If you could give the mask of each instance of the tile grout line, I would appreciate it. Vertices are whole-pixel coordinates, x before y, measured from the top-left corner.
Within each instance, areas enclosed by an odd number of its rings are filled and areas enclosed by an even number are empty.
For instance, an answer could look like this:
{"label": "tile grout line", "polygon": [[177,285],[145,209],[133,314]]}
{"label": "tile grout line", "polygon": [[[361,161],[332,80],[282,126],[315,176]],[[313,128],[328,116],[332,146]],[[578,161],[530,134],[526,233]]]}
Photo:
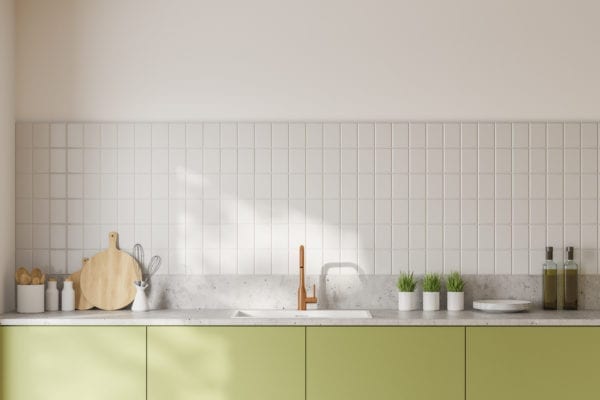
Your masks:
{"label": "tile grout line", "polygon": [[[302,123],[303,128],[304,144],[304,150],[303,148],[304,154],[304,236],[302,241],[306,246],[308,220],[307,211],[308,197],[306,193],[307,185],[308,174],[307,159],[307,142],[306,127],[306,123]],[[306,265],[306,259],[305,262]]]}
{"label": "tile grout line", "polygon": [[394,160],[393,139],[393,126],[391,122],[388,124],[389,128],[389,154],[389,169],[387,173],[389,174],[388,181],[389,189],[389,193],[387,197],[389,202],[389,243],[388,241],[389,249],[389,254],[388,259],[390,264],[389,265],[388,274],[394,274],[394,209],[393,186],[393,164]]}
{"label": "tile grout line", "polygon": [[[150,124],[150,148],[149,152],[150,154],[150,190],[150,221],[152,227],[153,213],[154,207],[153,203],[152,182],[152,178],[154,171],[153,154],[154,146],[153,148],[154,134],[155,124]],[[167,213],[167,231],[168,229],[167,244],[168,248],[166,258],[167,256],[167,270],[170,275],[171,264],[170,262],[171,242],[171,224],[170,211],[168,208]],[[169,127],[167,124],[167,148],[169,148]],[[136,243],[139,243],[137,235],[137,232],[134,235]],[[152,240],[152,229],[150,229],[151,242]]]}
{"label": "tile grout line", "polygon": [[339,252],[339,261],[340,269],[339,273],[342,274],[342,265],[343,261],[342,252],[343,245],[342,240],[343,225],[342,216],[342,199],[343,197],[341,192],[342,190],[342,149],[341,142],[342,144],[341,131],[341,124],[337,124],[338,146],[337,153],[338,151],[338,194],[339,222],[338,242]]}
{"label": "tile grout line", "polygon": [[511,260],[511,275],[513,275],[515,271],[514,255],[513,234],[513,193],[513,174],[514,146],[514,124],[510,122],[510,175],[509,173],[510,179],[510,217],[509,215],[510,230],[509,234],[510,238]]}
{"label": "tile grout line", "polygon": [[[324,214],[325,212],[324,207],[325,203],[324,198],[325,185],[324,181],[325,147],[325,123],[321,129],[321,166],[320,170],[321,182],[321,193],[320,197],[321,209],[321,262],[323,266],[325,263],[325,219]],[[340,134],[340,141],[341,139],[341,133]]]}
{"label": "tile grout line", "polygon": [[378,147],[376,143],[377,137],[377,128],[375,122],[370,122],[372,135],[372,169],[371,173],[372,181],[372,191],[371,198],[373,213],[373,218],[372,222],[373,226],[373,238],[372,255],[373,275],[378,275],[377,269],[378,267],[377,263],[378,259],[377,254],[379,250],[377,230],[382,224],[378,220],[379,213],[377,205],[380,199],[378,197],[376,188],[377,184],[378,169],[376,160]]}
{"label": "tile grout line", "polygon": [[[201,134],[202,136],[200,141],[201,149],[200,153],[202,154],[201,169],[200,177],[201,181],[201,188],[200,190],[202,198],[201,207],[201,232],[202,230],[201,238],[202,270],[202,274],[206,274],[206,262],[207,258],[205,255],[205,220],[204,209],[205,205],[204,190],[204,180],[205,170],[204,166],[205,162],[205,124],[203,123],[198,125],[201,126]],[[185,187],[187,192],[187,172],[186,173]],[[187,171],[187,159],[186,157],[186,172]],[[187,200],[187,193],[186,194],[186,202]],[[187,142],[187,136],[186,139]],[[187,154],[187,148],[186,151]]]}
{"label": "tile grout line", "polygon": [[494,184],[492,187],[492,205],[493,209],[492,230],[492,239],[493,259],[494,265],[493,270],[493,274],[496,275],[498,274],[497,256],[498,252],[496,246],[496,197],[495,176],[496,172],[495,168],[496,162],[496,124],[491,123],[492,135],[492,141],[491,145],[492,151],[492,165],[491,169],[492,173],[492,177]]}
{"label": "tile grout line", "polygon": [[423,252],[424,254],[425,274],[429,273],[429,266],[428,264],[429,260],[428,253],[429,231],[428,233],[429,225],[429,211],[427,207],[429,203],[428,198],[427,188],[427,184],[429,180],[427,169],[427,164],[429,156],[427,158],[429,140],[427,139],[429,128],[429,124],[425,123],[424,125],[425,131],[425,149],[424,153],[425,165],[425,173],[424,177],[425,183],[425,198],[423,201],[425,209],[425,243],[423,244],[425,248]]}
{"label": "tile grout line", "polygon": [[[565,134],[565,123],[561,124],[562,128],[561,136],[562,144],[561,152],[562,162],[562,170],[561,168],[562,182],[562,246],[560,247],[564,248],[566,240],[566,229],[567,225],[566,216],[566,207],[565,182],[567,175],[565,172],[566,141]],[[561,267],[559,263],[556,263],[559,270]],[[554,257],[556,257],[556,253],[553,253]],[[564,263],[564,254],[562,260]]]}
{"label": "tile grout line", "polygon": [[459,194],[459,208],[458,212],[459,216],[459,239],[460,257],[459,259],[461,263],[461,274],[464,270],[463,259],[464,248],[463,237],[464,224],[463,223],[463,186],[463,158],[464,154],[462,145],[463,139],[462,141],[464,123],[460,123],[458,126],[459,154],[458,168],[459,172],[459,186],[458,190]]}
{"label": "tile grout line", "polygon": [[222,169],[221,165],[222,161],[223,146],[222,139],[223,132],[222,125],[223,125],[220,121],[218,124],[218,138],[219,142],[218,147],[218,156],[219,161],[218,166],[218,190],[217,197],[219,218],[218,231],[219,246],[218,247],[218,258],[217,258],[219,274],[222,274],[222,263],[221,254],[223,250],[222,235],[222,224],[223,226],[221,211],[221,201]]}
{"label": "tile grout line", "polygon": [[442,204],[441,213],[441,260],[442,264],[441,267],[443,273],[447,271],[445,255],[445,199],[445,187],[444,176],[446,155],[445,154],[445,126],[442,122],[440,125],[441,129],[441,153],[442,157],[441,164],[441,186],[441,206]]}
{"label": "tile grout line", "polygon": [[411,228],[411,193],[410,188],[411,174],[410,169],[411,171],[411,124],[407,122],[407,163],[406,167],[407,173],[407,185],[406,189],[407,197],[407,235],[408,239],[407,250],[407,268],[408,272],[413,272],[414,268],[411,265],[411,248],[410,244]]}
{"label": "tile grout line", "polygon": [[[183,161],[185,166],[183,171],[184,175],[183,183],[186,195],[182,202],[183,210],[184,211],[183,236],[184,243],[183,250],[183,270],[185,271],[186,275],[193,274],[193,268],[189,265],[188,254],[189,245],[187,236],[188,218],[189,213],[187,196],[188,186],[187,178],[188,172],[187,166],[188,162],[187,147],[187,124],[182,124],[183,130],[183,138],[184,144]],[[167,125],[168,133],[167,160],[167,185],[170,185],[170,176],[169,171],[171,160],[171,148],[173,147],[171,141],[171,131],[172,123]],[[167,203],[169,220],[171,219],[171,210],[172,204],[170,194],[167,199]],[[178,231],[181,225],[178,220],[176,224]]]}
{"label": "tile grout line", "polygon": [[581,177],[583,173],[582,146],[582,125],[580,120],[578,124],[579,128],[579,147],[578,151],[579,157],[579,191],[578,195],[579,199],[579,216],[578,220],[579,224],[578,230],[579,256],[579,265],[582,265],[583,252],[583,248],[581,231],[583,215],[582,205],[581,184]]}
{"label": "tile grout line", "polygon": [[462,216],[462,159],[463,155],[462,146],[462,124],[457,124],[458,130],[458,142],[459,147],[458,152],[459,152],[458,163],[458,184],[459,186],[458,191],[459,195],[458,204],[458,221],[459,233],[458,237],[459,245],[459,255],[460,271],[462,275],[464,271],[463,260],[463,244],[462,235],[463,231]]}
{"label": "tile grout line", "polygon": [[476,219],[476,224],[475,224],[477,231],[476,239],[477,259],[477,274],[479,275],[481,270],[480,259],[481,258],[480,243],[481,223],[479,219],[479,182],[480,170],[479,166],[480,162],[479,134],[479,123],[474,123],[475,129],[475,145],[476,157],[477,163],[475,167],[476,168],[475,177],[475,187]]}
{"label": "tile grout line", "polygon": [[544,146],[544,153],[545,157],[544,161],[546,174],[544,179],[545,185],[545,197],[544,201],[545,205],[545,223],[546,221],[545,228],[545,244],[547,247],[549,238],[548,237],[548,229],[550,225],[548,215],[548,194],[549,192],[548,187],[549,182],[548,175],[549,177],[548,156],[548,124],[544,122],[544,137],[545,141]]}

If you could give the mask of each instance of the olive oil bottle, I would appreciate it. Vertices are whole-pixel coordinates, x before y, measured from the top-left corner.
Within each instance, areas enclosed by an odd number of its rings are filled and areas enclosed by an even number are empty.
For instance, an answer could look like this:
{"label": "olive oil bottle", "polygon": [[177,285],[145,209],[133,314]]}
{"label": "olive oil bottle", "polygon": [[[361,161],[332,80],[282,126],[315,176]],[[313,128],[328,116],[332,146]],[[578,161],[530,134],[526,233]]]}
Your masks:
{"label": "olive oil bottle", "polygon": [[574,247],[566,247],[567,256],[567,260],[564,265],[564,296],[563,309],[568,310],[576,310],[578,307],[578,265],[574,261]]}
{"label": "olive oil bottle", "polygon": [[553,247],[546,247],[546,260],[543,266],[543,309],[556,310],[558,305],[557,297],[558,283],[557,264],[553,260]]}

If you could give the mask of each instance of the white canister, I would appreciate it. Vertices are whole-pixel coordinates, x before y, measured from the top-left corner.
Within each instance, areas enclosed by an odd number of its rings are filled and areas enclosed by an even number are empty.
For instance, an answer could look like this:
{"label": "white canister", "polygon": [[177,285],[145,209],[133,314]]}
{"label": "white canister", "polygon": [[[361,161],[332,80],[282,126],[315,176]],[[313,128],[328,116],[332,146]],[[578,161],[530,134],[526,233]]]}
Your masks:
{"label": "white canister", "polygon": [[51,278],[48,282],[48,286],[47,286],[45,298],[46,302],[46,311],[59,311],[59,292],[57,288],[57,283],[56,279]]}
{"label": "white canister", "polygon": [[447,295],[447,310],[450,311],[460,311],[464,310],[464,292],[448,292]]}
{"label": "white canister", "polygon": [[61,296],[62,311],[74,311],[75,307],[75,293],[73,287],[73,282],[70,280],[65,280],[63,283],[63,288]]}
{"label": "white canister", "polygon": [[44,312],[44,285],[17,285],[17,312],[22,313],[40,313]]}
{"label": "white canister", "polygon": [[438,292],[423,292],[423,310],[426,311],[436,311],[440,309],[440,293]]}
{"label": "white canister", "polygon": [[398,307],[400,311],[412,311],[417,309],[417,292],[398,292]]}

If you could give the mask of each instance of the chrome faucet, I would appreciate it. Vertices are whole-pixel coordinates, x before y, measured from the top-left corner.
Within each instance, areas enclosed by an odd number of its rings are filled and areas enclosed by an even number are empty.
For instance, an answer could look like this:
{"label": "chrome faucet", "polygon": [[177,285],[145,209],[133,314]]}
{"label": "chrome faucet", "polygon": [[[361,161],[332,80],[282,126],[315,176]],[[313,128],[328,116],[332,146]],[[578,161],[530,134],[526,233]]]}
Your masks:
{"label": "chrome faucet", "polygon": [[307,297],[305,285],[304,264],[304,247],[302,244],[299,249],[299,277],[298,300],[298,310],[306,310],[306,304],[311,303],[317,303],[316,290],[316,285],[313,285],[313,293],[312,297]]}

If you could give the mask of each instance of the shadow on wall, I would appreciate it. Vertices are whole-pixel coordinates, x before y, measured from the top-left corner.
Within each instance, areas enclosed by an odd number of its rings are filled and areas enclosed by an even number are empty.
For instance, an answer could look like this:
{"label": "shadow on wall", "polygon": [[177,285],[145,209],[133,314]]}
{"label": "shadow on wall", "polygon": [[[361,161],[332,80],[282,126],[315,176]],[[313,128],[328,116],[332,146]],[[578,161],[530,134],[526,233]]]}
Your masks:
{"label": "shadow on wall", "polygon": [[362,286],[365,279],[364,271],[355,263],[345,262],[338,263],[328,263],[323,265],[319,277],[318,294],[319,308],[335,308],[332,306],[339,303],[336,292],[328,290],[327,289],[328,276],[331,269],[344,271],[343,274],[351,276],[354,281],[345,288],[344,295],[345,298],[352,297],[355,292],[359,291]]}
{"label": "shadow on wall", "polygon": [[[186,242],[185,246],[178,242],[171,248],[176,247],[177,263],[188,264],[187,268],[198,268],[191,263],[201,263],[202,274],[297,274],[298,247],[305,244],[307,250],[307,274],[360,274],[368,272],[358,267],[358,243],[373,244],[373,234],[360,238],[357,223],[341,225],[339,215],[329,219],[322,199],[306,199],[306,173],[273,173],[271,167],[268,173],[255,173],[255,154],[257,149],[233,147],[208,147],[205,142],[223,142],[223,134],[218,124],[212,129],[206,129],[206,123],[203,131],[205,146],[202,153],[203,160],[182,162],[173,178],[186,187],[185,192],[186,205],[178,219],[187,222],[187,231],[181,232],[181,241]],[[320,244],[322,253],[312,257],[311,239]],[[186,259],[186,248],[196,252],[196,259]],[[289,149],[282,149],[286,164],[291,163],[288,153]],[[344,251],[339,249],[347,249],[350,259],[343,259]],[[340,205],[337,199],[338,205],[333,205],[339,213]],[[207,139],[212,133],[217,139]],[[305,149],[294,149],[304,153]],[[269,152],[263,157],[271,157]],[[364,257],[368,261],[374,257]]]}

